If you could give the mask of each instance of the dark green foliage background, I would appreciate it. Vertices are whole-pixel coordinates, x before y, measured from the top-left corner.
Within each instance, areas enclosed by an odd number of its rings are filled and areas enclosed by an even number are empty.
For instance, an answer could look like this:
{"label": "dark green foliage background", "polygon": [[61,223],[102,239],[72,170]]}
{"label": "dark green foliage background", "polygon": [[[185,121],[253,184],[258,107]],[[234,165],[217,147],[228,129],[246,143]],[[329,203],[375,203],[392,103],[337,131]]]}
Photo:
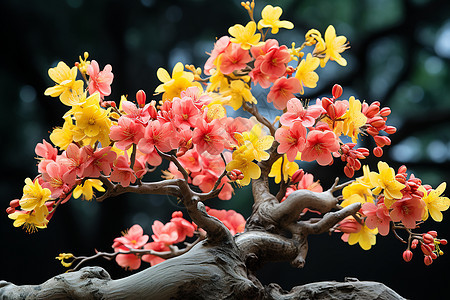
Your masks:
{"label": "dark green foliage background", "polygon": [[[37,175],[34,145],[47,137],[53,127],[62,125],[61,115],[68,109],[57,100],[43,95],[45,89],[53,84],[46,71],[62,60],[71,65],[85,50],[103,66],[109,62],[113,67],[114,81],[111,99],[118,100],[123,93],[133,96],[138,89],[144,89],[149,97],[157,85],[156,70],[161,66],[170,70],[177,61],[202,67],[216,38],[226,34],[229,27],[237,23],[246,24],[248,17],[237,1],[173,0],[167,1],[145,0],[138,1],[108,0],[97,1],[69,0],[25,1],[3,0],[0,4],[1,51],[0,72],[1,129],[2,133],[0,196],[0,206],[6,208],[9,201],[22,195],[23,179]],[[392,108],[391,124],[400,129],[392,138],[393,146],[387,149],[383,159],[396,169],[404,163],[419,177],[435,187],[443,181],[450,182],[449,126],[450,116],[450,1],[364,0],[307,0],[301,1],[287,0],[270,2],[284,7],[283,19],[291,20],[295,25],[294,31],[281,30],[277,38],[288,45],[294,40],[299,46],[307,29],[315,28],[323,32],[329,24],[334,24],[338,34],[347,36],[353,47],[344,54],[349,66],[343,68],[334,63],[319,71],[320,81],[318,88],[308,91],[304,96],[311,99],[330,94],[332,85],[339,82],[344,88],[344,98],[353,95],[362,100],[377,101]],[[101,203],[72,200],[58,210],[47,229],[31,235],[13,227],[6,214],[0,215],[2,237],[0,278],[18,284],[36,284],[66,270],[53,258],[60,252],[72,252],[82,255],[92,254],[95,250],[110,251],[113,238],[135,223],[140,223],[149,234],[154,220],[169,221],[171,212],[182,207],[168,197],[120,196]],[[416,251],[412,262],[406,263],[400,258],[405,246],[393,237],[379,237],[376,246],[368,252],[340,241],[339,235],[330,236],[324,235],[310,238],[310,250],[305,268],[301,270],[293,269],[287,264],[268,265],[260,271],[263,283],[276,282],[286,289],[299,284],[324,280],[342,280],[346,277],[383,282],[408,299],[435,299],[448,293],[449,255],[444,255],[428,268],[423,265],[421,253]],[[236,209],[248,217],[251,207],[249,188],[239,191],[237,197],[230,201],[212,201],[206,204],[218,208]],[[337,175],[343,178],[343,164],[338,160],[332,167],[326,168],[310,164],[303,166],[320,180],[324,187],[329,187]],[[444,213],[444,224],[430,222],[424,228],[437,228],[441,235],[450,239],[449,213]],[[130,273],[107,261],[100,260],[93,262],[106,268],[115,279]],[[365,163],[376,169],[376,160],[372,155]],[[267,2],[257,1],[257,16]],[[269,113],[273,105],[267,104],[261,108]],[[362,139],[362,145],[373,146],[368,139]]]}

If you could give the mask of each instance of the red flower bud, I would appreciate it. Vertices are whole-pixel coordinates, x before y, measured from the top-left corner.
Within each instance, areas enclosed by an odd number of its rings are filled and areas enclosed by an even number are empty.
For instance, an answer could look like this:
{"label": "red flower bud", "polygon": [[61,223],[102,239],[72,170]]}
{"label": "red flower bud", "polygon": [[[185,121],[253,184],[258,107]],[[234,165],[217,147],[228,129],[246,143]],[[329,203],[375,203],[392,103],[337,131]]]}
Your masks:
{"label": "red flower bud", "polygon": [[297,183],[302,179],[304,175],[304,170],[302,169],[297,170],[292,176],[291,179],[291,183]]}
{"label": "red flower bud", "polygon": [[[374,117],[369,120],[368,119],[368,123],[377,128],[379,128],[385,125],[385,121],[382,117],[376,116],[378,117]],[[370,107],[369,108],[370,110]]]}
{"label": "red flower bud", "polygon": [[423,236],[423,239],[424,243],[429,244],[434,243],[434,238],[431,234],[425,233],[427,234],[423,234],[422,238]]}
{"label": "red flower bud", "polygon": [[10,207],[15,208],[19,206],[20,205],[19,202],[21,200],[17,199],[13,199],[15,200],[10,201]]}
{"label": "red flower bud", "polygon": [[437,231],[428,231],[427,233],[434,237],[435,239],[437,236]]}
{"label": "red flower bud", "polygon": [[441,243],[439,244],[446,245],[447,245],[448,241],[446,239],[442,239],[438,241]]}
{"label": "red flower bud", "polygon": [[417,246],[419,241],[416,239],[414,239],[411,244],[411,248],[414,249],[416,249]]}
{"label": "red flower bud", "polygon": [[6,209],[6,212],[7,214],[11,214],[15,212],[15,208],[11,207],[9,207]]}
{"label": "red flower bud", "polygon": [[[365,113],[365,114],[367,118],[371,118],[375,117],[375,116],[379,111],[379,106],[375,105],[372,103],[368,108],[366,112]],[[375,125],[373,126],[378,127],[380,126],[375,126]]]}
{"label": "red flower bud", "polygon": [[335,84],[332,89],[332,94],[335,99],[339,98],[342,94],[343,92],[343,88],[339,84]]}
{"label": "red flower bud", "polygon": [[296,69],[291,66],[287,66],[286,68],[286,72],[288,75],[292,75],[295,71],[295,70]]}
{"label": "red flower bud", "polygon": [[370,153],[370,151],[366,148],[362,147],[355,150],[357,151],[364,155],[364,156],[368,156]]}
{"label": "red flower bud", "polygon": [[336,114],[334,104],[330,104],[332,105],[329,105],[326,109],[328,115],[332,120],[336,118]]}
{"label": "red flower bud", "polygon": [[433,260],[431,256],[428,255],[424,257],[424,261],[425,265],[429,266],[430,265],[432,264]]}
{"label": "red flower bud", "polygon": [[180,211],[176,211],[172,213],[172,218],[181,218],[183,217],[183,213]]}
{"label": "red flower bud", "polygon": [[427,244],[421,244],[421,248],[422,252],[426,255],[431,255],[432,251],[430,246]]}
{"label": "red flower bud", "polygon": [[146,95],[144,91],[143,90],[139,90],[136,94],[136,99],[138,104],[140,108],[143,108],[145,106],[146,100]]}
{"label": "red flower bud", "polygon": [[374,136],[374,140],[377,145],[377,146],[382,147],[386,145],[390,145],[391,144],[391,140],[388,137],[384,136]]}
{"label": "red flower bud", "polygon": [[408,250],[405,250],[403,253],[403,259],[407,262],[411,261],[413,256],[413,255],[412,251]]}
{"label": "red flower bud", "polygon": [[385,126],[387,127],[383,130],[388,134],[394,134],[397,130],[397,128],[393,126]]}
{"label": "red flower bud", "polygon": [[376,157],[381,157],[383,155],[383,151],[381,147],[377,147],[373,149],[373,152]]}
{"label": "red flower bud", "polygon": [[354,175],[354,169],[348,166],[345,166],[344,168],[344,172],[347,177],[352,178]]}
{"label": "red flower bud", "polygon": [[378,131],[375,127],[371,126],[367,128],[366,131],[369,134],[373,136],[375,136],[379,134],[379,129]]}
{"label": "red flower bud", "polygon": [[384,117],[385,117],[391,114],[391,109],[389,107],[385,107],[380,110],[380,115]]}

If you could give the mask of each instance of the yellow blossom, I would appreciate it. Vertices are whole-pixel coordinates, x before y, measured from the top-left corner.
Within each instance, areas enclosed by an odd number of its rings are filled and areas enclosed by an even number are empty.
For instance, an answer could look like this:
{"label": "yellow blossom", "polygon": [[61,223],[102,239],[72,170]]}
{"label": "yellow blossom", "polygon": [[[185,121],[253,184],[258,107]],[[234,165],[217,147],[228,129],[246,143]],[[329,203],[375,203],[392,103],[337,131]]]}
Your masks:
{"label": "yellow blossom", "polygon": [[341,206],[345,207],[351,204],[359,202],[360,203],[364,203],[369,201],[373,199],[372,193],[371,190],[371,186],[363,183],[359,181],[354,181],[356,182],[353,182],[342,190],[342,195],[344,199],[344,200],[341,204]]}
{"label": "yellow blossom", "polygon": [[288,178],[292,176],[299,168],[298,164],[294,162],[289,162],[285,153],[284,156],[279,158],[279,159],[274,162],[271,168],[271,170],[268,176],[271,177],[275,177],[275,183],[280,183],[282,178],[284,182],[287,182]]}
{"label": "yellow blossom", "polygon": [[62,128],[60,127],[55,128],[50,135],[50,139],[54,145],[58,147],[63,150],[67,149],[68,145],[73,142],[73,132],[75,129],[77,127],[73,124],[71,116],[67,116],[64,123]]}
{"label": "yellow blossom", "polygon": [[156,88],[155,93],[158,94],[163,93],[162,99],[164,103],[164,101],[171,100],[175,97],[179,97],[181,92],[189,87],[194,86],[201,88],[201,85],[197,82],[193,82],[195,77],[193,73],[184,71],[184,67],[182,63],[178,62],[174,67],[172,73],[172,78],[169,74],[165,69],[161,68],[157,69],[157,77],[162,83]]}
{"label": "yellow blossom", "polygon": [[343,124],[343,130],[342,128],[343,133],[352,138],[352,142],[355,143],[357,142],[357,137],[360,131],[360,127],[364,126],[366,124],[367,118],[361,111],[362,105],[360,101],[353,96],[351,96],[349,100],[349,106],[348,111],[344,114],[342,118],[344,119]]}
{"label": "yellow blossom", "polygon": [[213,69],[209,71],[212,75],[209,79],[210,83],[207,88],[207,92],[211,92],[219,90],[225,90],[229,87],[229,83],[228,80],[223,73],[222,74],[219,70]]}
{"label": "yellow blossom", "polygon": [[327,29],[325,33],[325,45],[320,43],[316,44],[316,48],[314,49],[313,53],[320,56],[324,55],[323,58],[321,56],[321,62],[320,64],[323,68],[329,60],[335,61],[342,66],[347,66],[347,61],[339,54],[349,48],[346,36],[336,36],[336,32],[334,27],[331,24]]}
{"label": "yellow blossom", "polygon": [[61,264],[65,267],[70,267],[72,265],[73,261],[69,262],[66,262],[65,260],[73,258],[75,256],[71,253],[60,253],[56,259],[61,261]]}
{"label": "yellow blossom", "polygon": [[401,199],[403,196],[401,191],[406,186],[395,179],[395,173],[394,169],[389,167],[387,163],[380,161],[378,163],[378,167],[379,173],[374,172],[370,172],[369,176],[371,184],[375,188],[372,192],[376,195],[380,193],[383,189],[383,194],[385,199],[384,202],[387,208],[390,208],[396,199]]}
{"label": "yellow blossom", "polygon": [[241,48],[245,50],[249,50],[253,46],[259,46],[263,44],[263,42],[260,42],[261,37],[260,33],[255,34],[256,30],[256,24],[254,21],[250,21],[245,27],[239,24],[233,25],[235,26],[230,27],[228,31],[233,38],[229,40],[234,43],[241,44]]}
{"label": "yellow blossom", "polygon": [[317,82],[319,78],[317,74],[314,70],[316,70],[319,65],[320,61],[317,57],[313,57],[309,52],[306,57],[306,58],[301,61],[297,69],[295,76],[302,84],[300,92],[302,94],[304,93],[303,86],[310,88],[314,88],[317,86]]}
{"label": "yellow blossom", "polygon": [[47,227],[48,221],[46,218],[49,213],[48,209],[46,205],[41,206],[37,207],[32,211],[28,212],[20,211],[16,211],[13,213],[8,215],[9,218],[15,220],[13,224],[14,227],[19,227],[23,225],[27,232],[32,233],[38,228],[42,229]]}
{"label": "yellow blossom", "polygon": [[371,246],[376,244],[376,234],[378,233],[378,229],[377,228],[371,229],[369,228],[365,225],[363,225],[360,231],[355,233],[349,233],[348,241],[349,245],[353,245],[357,243],[361,246],[361,248],[365,250],[370,250]]}
{"label": "yellow blossom", "polygon": [[81,196],[83,200],[92,200],[94,196],[94,190],[93,192],[94,187],[97,191],[102,192],[106,191],[105,190],[102,186],[103,185],[101,181],[97,179],[88,179],[84,181],[84,183],[77,186],[76,187],[73,192],[73,197],[76,199],[80,197]]}
{"label": "yellow blossom", "polygon": [[449,208],[450,204],[450,199],[447,197],[441,197],[442,193],[446,190],[446,182],[442,182],[434,191],[433,189],[428,192],[423,186],[419,186],[419,190],[425,194],[422,199],[426,204],[423,220],[426,221],[430,214],[434,221],[441,222],[443,218],[441,211],[445,211]]}
{"label": "yellow blossom", "polygon": [[273,7],[272,5],[268,5],[266,6],[265,6],[261,13],[262,18],[258,23],[258,29],[267,28],[267,27],[271,28],[271,33],[274,34],[278,33],[279,29],[279,28],[292,29],[294,26],[292,22],[288,21],[280,21],[279,19],[282,13],[282,8],[277,6]]}
{"label": "yellow blossom", "polygon": [[46,89],[44,93],[45,95],[53,97],[60,97],[61,102],[66,105],[70,106],[70,102],[72,98],[75,98],[79,95],[83,93],[83,80],[76,80],[77,72],[77,67],[70,68],[63,62],[59,62],[57,67],[48,69],[48,73],[51,79],[57,83],[55,86]]}
{"label": "yellow blossom", "polygon": [[270,135],[265,135],[262,129],[262,126],[259,122],[252,127],[250,131],[243,132],[241,136],[239,133],[235,134],[235,135],[240,145],[244,145],[248,149],[253,152],[253,157],[258,161],[266,160],[271,156],[264,150],[268,150],[272,146],[274,139],[274,137]]}
{"label": "yellow blossom", "polygon": [[320,32],[318,30],[314,29],[310,29],[305,35],[305,45],[307,46],[311,46],[317,43],[318,43],[318,47],[322,49],[325,49],[325,42],[322,37]]}
{"label": "yellow blossom", "polygon": [[80,106],[76,107],[72,110],[76,123],[76,127],[81,130],[74,130],[74,142],[82,141],[88,144],[94,145],[93,144],[98,141],[104,145],[108,145],[110,142],[109,137],[109,133],[111,125],[111,122],[108,116],[108,110],[102,108],[99,104],[99,93],[95,93],[86,99],[86,103]]}
{"label": "yellow blossom", "polygon": [[235,110],[239,109],[242,105],[244,101],[257,104],[257,102],[251,93],[249,86],[241,80],[233,80],[227,89],[221,90],[223,98],[224,97],[232,96],[229,98],[224,98],[225,102],[222,104],[231,106]]}
{"label": "yellow blossom", "polygon": [[44,205],[47,200],[50,200],[51,192],[48,188],[42,188],[37,179],[33,182],[30,178],[25,178],[25,185],[23,188],[23,195],[19,202],[22,209],[26,211],[30,211],[36,208],[36,207],[40,207]]}
{"label": "yellow blossom", "polygon": [[227,171],[231,171],[235,169],[241,170],[245,178],[237,181],[240,185],[245,186],[249,184],[252,179],[256,179],[260,177],[261,171],[258,165],[253,162],[254,158],[254,154],[252,150],[244,146],[242,146],[237,150],[233,152],[232,156],[232,160],[227,164],[226,169]]}

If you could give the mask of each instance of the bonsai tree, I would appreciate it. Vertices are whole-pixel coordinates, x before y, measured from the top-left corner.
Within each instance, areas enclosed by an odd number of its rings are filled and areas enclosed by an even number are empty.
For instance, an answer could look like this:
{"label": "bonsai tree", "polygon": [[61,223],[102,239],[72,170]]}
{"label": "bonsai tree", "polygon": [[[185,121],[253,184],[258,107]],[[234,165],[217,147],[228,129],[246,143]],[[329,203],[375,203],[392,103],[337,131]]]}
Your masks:
{"label": "bonsai tree", "polygon": [[[403,259],[410,262],[414,253],[423,256],[424,263],[429,266],[443,253],[440,247],[448,243],[434,231],[420,232],[419,224],[432,219],[440,223],[450,204],[450,199],[442,196],[447,184],[432,188],[402,166],[396,170],[381,160],[374,166],[363,165],[362,161],[371,154],[382,159],[383,147],[391,144],[388,135],[396,133],[396,128],[389,125],[390,108],[351,97],[343,99],[343,88],[337,84],[331,87],[329,95],[316,100],[303,99],[305,88],[314,89],[319,79],[316,69],[332,64],[348,65],[342,53],[350,48],[345,36],[338,36],[331,24],[323,34],[315,29],[308,30],[301,44],[283,45],[275,38],[279,30],[289,30],[295,26],[289,21],[281,20],[282,8],[266,5],[259,19],[254,16],[255,2],[241,3],[251,19],[245,25],[237,24],[229,28],[229,35],[217,39],[204,66],[199,67],[177,63],[171,73],[161,67],[156,74],[162,83],[154,91],[154,99],[149,101],[144,91],[114,100],[109,98],[114,77],[111,65],[102,67],[85,52],[72,67],[61,61],[47,72],[55,84],[44,91],[46,95],[59,99],[67,108],[62,127],[57,127],[35,149],[38,160],[38,176],[26,179],[22,197],[11,201],[6,211],[14,226],[33,232],[46,228],[59,207],[74,199],[103,201],[127,193],[170,196],[182,204],[187,212],[174,211],[169,222],[154,221],[151,236],[136,223],[111,242],[113,250],[85,256],[75,253],[61,253],[57,258],[69,271],[40,284],[19,286],[3,281],[0,285],[0,295],[5,298],[70,298],[233,299],[280,299],[325,297],[397,299],[402,297],[381,283],[352,281],[311,283],[285,291],[276,284],[262,285],[255,272],[268,262],[289,262],[294,268],[302,268],[306,260],[309,236],[325,233],[341,234],[344,242],[369,250],[376,242],[377,236],[394,235],[405,244]],[[342,160],[346,180],[336,179],[332,186],[324,187],[301,167],[306,162],[314,162],[322,166],[332,165],[335,160]],[[207,200],[214,198],[233,201],[235,190],[251,184],[252,199],[240,199],[253,207],[248,220],[234,210],[218,210],[210,207]],[[98,256],[113,260],[123,268],[136,270],[146,263],[148,267],[125,278],[113,280],[103,268],[84,266]],[[258,104],[265,101],[272,103],[277,116],[273,119],[260,112]],[[374,149],[359,147],[360,139],[373,139]],[[161,180],[151,182],[147,173],[161,172]],[[264,99],[255,99],[255,90],[267,91]],[[276,190],[268,187],[276,183]]]}

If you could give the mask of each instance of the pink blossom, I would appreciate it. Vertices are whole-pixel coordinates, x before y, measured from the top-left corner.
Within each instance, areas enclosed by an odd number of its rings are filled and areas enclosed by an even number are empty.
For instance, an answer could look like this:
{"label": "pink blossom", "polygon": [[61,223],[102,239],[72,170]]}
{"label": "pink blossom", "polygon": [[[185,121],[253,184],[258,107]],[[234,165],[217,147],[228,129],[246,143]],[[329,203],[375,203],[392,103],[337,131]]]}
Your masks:
{"label": "pink blossom", "polygon": [[[145,245],[144,244],[144,249],[148,250],[152,250],[158,252],[166,252],[170,251],[170,248],[165,244],[161,242],[152,242]],[[166,260],[158,256],[150,254],[147,254],[142,256],[142,260],[149,263],[153,266],[162,262]]]}
{"label": "pink blossom", "polygon": [[218,119],[214,119],[212,122],[208,123],[203,119],[199,119],[193,132],[192,140],[195,146],[198,153],[201,154],[206,151],[211,154],[214,155],[220,154],[224,149],[226,133]]}
{"label": "pink blossom", "polygon": [[156,150],[156,149],[152,148],[154,149],[149,153],[143,153],[138,150],[138,152],[142,157],[142,161],[145,161],[152,166],[158,166],[162,163],[162,159],[161,157]]}
{"label": "pink blossom", "polygon": [[316,105],[309,106],[306,110],[300,100],[296,98],[291,98],[287,103],[287,112],[282,115],[280,119],[280,123],[285,126],[291,126],[294,122],[298,121],[302,122],[303,126],[307,127],[311,127],[315,125],[316,120],[321,114],[326,111],[320,106]]}
{"label": "pink blossom", "polygon": [[70,172],[67,162],[62,158],[57,157],[57,160],[54,162],[50,162],[46,167],[46,172],[42,173],[42,178],[43,180],[42,187],[50,189],[52,198],[58,198],[68,193],[75,183],[76,178],[76,174],[74,172]]}
{"label": "pink blossom", "polygon": [[224,74],[229,74],[236,70],[239,70],[244,68],[248,65],[246,64],[252,60],[247,50],[243,50],[239,44],[231,43],[225,50],[221,55],[220,71]]}
{"label": "pink blossom", "polygon": [[199,109],[200,109],[204,106],[209,104],[212,100],[212,97],[207,94],[202,93],[200,89],[196,86],[193,86],[189,87],[180,93],[180,97],[183,98],[187,97],[192,99],[193,102],[195,106]]}
{"label": "pink blossom", "polygon": [[225,122],[225,129],[227,133],[227,138],[228,142],[227,149],[233,149],[237,144],[238,146],[238,142],[235,137],[235,133],[241,133],[247,131],[248,131],[252,128],[252,124],[250,120],[246,118],[238,117],[234,118],[230,117],[228,117]]}
{"label": "pink blossom", "polygon": [[45,159],[52,160],[56,160],[56,157],[58,153],[58,150],[55,148],[49,143],[43,139],[43,143],[38,143],[35,148],[35,153],[39,156]]}
{"label": "pink blossom", "polygon": [[[218,176],[210,172],[203,172],[198,174],[193,177],[192,184],[199,186],[203,192],[207,192],[211,191],[215,184],[218,179]],[[234,190],[229,181],[227,177],[223,177],[218,187],[218,188],[222,188],[219,194],[218,193],[218,198],[222,200],[227,200],[231,199]]]}
{"label": "pink blossom", "polygon": [[172,222],[169,222],[164,225],[163,223],[157,220],[153,223],[152,228],[153,232],[152,239],[156,242],[161,242],[167,245],[171,245],[175,243],[179,238],[178,234],[178,230],[176,224]]}
{"label": "pink blossom", "polygon": [[72,143],[70,144],[69,144],[65,152],[65,154],[67,158],[68,159],[70,172],[74,172],[79,178],[82,178],[84,173],[85,163],[87,162],[88,158],[88,154],[83,149],[83,148],[80,149],[76,144]]}
{"label": "pink blossom", "polygon": [[253,84],[261,84],[259,85],[263,88],[268,88],[271,84],[271,83],[277,79],[277,77],[273,76],[270,75],[262,72],[259,67],[256,67],[252,69],[252,70],[249,74],[249,75],[252,79]]}
{"label": "pink blossom", "polygon": [[155,120],[149,122],[145,130],[144,138],[139,141],[138,145],[138,149],[144,153],[150,153],[154,151],[155,145],[160,151],[165,152],[169,151],[173,149],[172,144],[173,135],[171,123],[167,123],[161,124],[159,120]]}
{"label": "pink blossom", "polygon": [[286,108],[286,104],[290,99],[295,98],[294,93],[299,93],[301,89],[301,84],[297,78],[293,77],[288,78],[282,77],[275,81],[273,86],[272,86],[266,100],[270,103],[273,101],[275,108],[282,110]]}
{"label": "pink blossom", "polygon": [[172,109],[174,117],[173,120],[173,124],[177,127],[181,129],[189,129],[190,127],[194,127],[197,121],[201,116],[201,112],[194,104],[194,103],[190,97],[185,97],[181,98],[174,98],[172,105]]}
{"label": "pink blossom", "polygon": [[214,62],[219,55],[225,51],[230,43],[230,37],[226,36],[224,36],[219,39],[218,39],[214,45],[214,49],[212,51],[210,56],[206,62],[204,68],[204,73],[207,75],[211,75],[210,70],[214,68]]}
{"label": "pink blossom", "polygon": [[373,229],[378,228],[379,233],[384,236],[388,235],[390,227],[390,223],[391,219],[389,215],[389,211],[384,204],[384,202],[380,202],[376,205],[370,202],[362,204],[362,211],[365,216],[367,216],[365,223],[369,229]]}
{"label": "pink blossom", "polygon": [[393,222],[400,222],[407,228],[414,229],[416,226],[416,221],[422,220],[423,215],[426,204],[420,197],[416,197],[408,195],[401,199],[396,201],[391,205],[391,209],[390,216]]}
{"label": "pink blossom", "polygon": [[231,234],[234,235],[237,233],[243,232],[245,228],[246,221],[242,215],[233,210],[220,210],[212,209],[206,206],[206,210],[208,214],[215,217],[221,221],[230,231]]}
{"label": "pink blossom", "polygon": [[302,152],[305,146],[306,140],[306,136],[307,132],[305,127],[299,122],[295,122],[290,128],[285,126],[278,128],[275,134],[275,138],[279,145],[276,151],[280,154],[286,153],[288,161],[294,161],[296,156],[297,156],[298,152]]}
{"label": "pink blossom", "polygon": [[[127,252],[131,249],[139,249],[143,247],[147,242],[150,236],[142,234],[144,233],[142,227],[136,224],[131,227],[122,237],[115,238],[112,246],[115,252]],[[140,267],[141,261],[139,257],[132,253],[130,254],[118,254],[116,257],[116,261],[120,266],[131,270],[135,270]]]}
{"label": "pink blossom", "polygon": [[109,96],[111,92],[111,85],[114,77],[112,72],[112,68],[109,64],[104,67],[103,71],[100,70],[98,63],[93,59],[87,69],[87,73],[89,76],[89,83],[88,88],[90,96],[96,92],[99,92],[102,99],[106,96]]}
{"label": "pink blossom", "polygon": [[115,145],[120,149],[124,150],[128,150],[133,144],[137,144],[144,136],[144,126],[139,122],[134,119],[129,118],[121,116],[118,121],[118,125],[111,126],[110,132],[109,136],[111,140],[115,141]]}
{"label": "pink blossom", "polygon": [[298,183],[298,189],[305,189],[310,190],[316,192],[323,192],[323,189],[319,182],[320,181],[314,181],[314,177],[313,174],[307,173],[306,172]]}
{"label": "pink blossom", "polygon": [[123,101],[121,102],[122,110],[126,113],[121,117],[125,117],[133,119],[143,124],[147,124],[148,122],[151,118],[151,110],[156,108],[150,104],[145,105],[142,108],[135,105],[133,102],[129,101]]}
{"label": "pink blossom", "polygon": [[142,154],[140,155],[136,155],[135,163],[133,167],[133,171],[134,171],[137,178],[142,178],[147,172],[146,162],[148,158],[146,155]]}
{"label": "pink blossom", "polygon": [[201,169],[200,157],[198,153],[195,149],[190,149],[183,155],[178,157],[179,162],[180,162],[183,167],[191,172],[199,172]]}
{"label": "pink blossom", "polygon": [[136,177],[134,172],[130,167],[130,163],[128,157],[122,155],[118,157],[114,163],[112,172],[110,178],[112,181],[120,183],[123,187],[126,187],[130,185],[130,183],[134,183],[136,181]]}
{"label": "pink blossom", "polygon": [[264,55],[272,48],[274,47],[277,48],[279,47],[279,44],[277,40],[275,39],[268,39],[263,45],[259,46],[252,47],[250,50],[252,55],[256,60],[259,56]]}
{"label": "pink blossom", "polygon": [[124,245],[127,248],[134,249],[138,249],[145,245],[146,244],[149,238],[149,236],[143,234],[143,230],[141,226],[136,224],[135,224],[122,236],[114,239],[113,248]]}
{"label": "pink blossom", "polygon": [[279,47],[274,46],[269,49],[266,54],[257,57],[255,63],[255,67],[260,69],[262,73],[266,74],[270,76],[279,77],[284,75],[286,71],[286,67],[288,62],[289,62],[291,57],[287,48],[284,44],[283,46]]}
{"label": "pink blossom", "polygon": [[339,150],[340,146],[335,134],[331,131],[325,131],[313,130],[308,133],[305,148],[302,152],[302,160],[307,161],[311,161],[316,160],[319,165],[325,166],[330,164],[334,161],[331,153]]}
{"label": "pink blossom", "polygon": [[112,165],[116,158],[117,154],[113,151],[112,151],[110,146],[103,148],[98,149],[94,152],[93,148],[89,145],[82,147],[82,149],[89,157],[85,164],[84,172],[82,177],[99,177],[103,172],[103,175],[108,176],[111,172]]}
{"label": "pink blossom", "polygon": [[[141,259],[137,256],[135,254],[129,253],[131,254],[118,254],[116,257],[116,261],[118,265],[128,270],[138,270],[141,264]],[[130,250],[124,246],[119,246],[114,248],[114,252],[127,252]]]}
{"label": "pink blossom", "polygon": [[183,213],[180,211],[176,211],[172,213],[172,218],[170,222],[174,223],[176,226],[177,230],[178,238],[174,243],[179,243],[185,240],[186,236],[191,237],[193,237],[195,229],[195,227],[190,222],[183,218]]}

